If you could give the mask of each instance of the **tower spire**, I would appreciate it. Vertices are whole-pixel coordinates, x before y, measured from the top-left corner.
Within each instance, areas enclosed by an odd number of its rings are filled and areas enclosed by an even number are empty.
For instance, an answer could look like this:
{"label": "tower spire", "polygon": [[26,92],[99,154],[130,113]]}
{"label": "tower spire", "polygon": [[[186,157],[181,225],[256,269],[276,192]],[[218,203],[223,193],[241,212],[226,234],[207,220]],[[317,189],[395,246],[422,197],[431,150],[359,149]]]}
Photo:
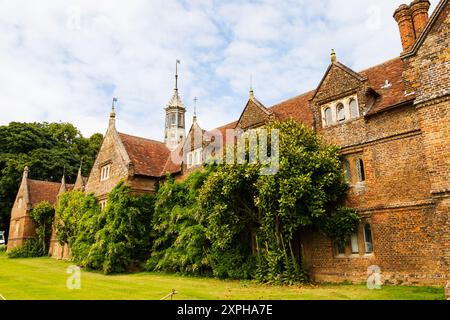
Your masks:
{"label": "tower spire", "polygon": [[197,118],[196,112],[197,104],[197,99],[198,101],[197,97],[194,97],[194,109],[193,122],[196,122]]}
{"label": "tower spire", "polygon": [[178,59],[176,59],[176,65],[175,80],[175,89],[177,92],[178,88],[177,84],[178,80],[178,64],[180,64],[180,60]]}
{"label": "tower spire", "polygon": [[116,102],[119,100],[115,97],[113,97],[112,102],[112,108],[111,110],[109,122],[109,126],[114,126],[115,124],[115,119],[116,115],[115,110],[115,102]]}
{"label": "tower spire", "polygon": [[186,110],[183,104],[179,95],[178,88],[178,65],[180,64],[180,60],[176,59],[175,78],[175,86],[173,94],[171,99],[165,109],[166,113],[165,136],[165,144],[170,150],[174,150],[185,137],[185,114]]}
{"label": "tower spire", "polygon": [[252,73],[250,76],[250,85],[249,96],[250,98],[254,98],[253,82]]}

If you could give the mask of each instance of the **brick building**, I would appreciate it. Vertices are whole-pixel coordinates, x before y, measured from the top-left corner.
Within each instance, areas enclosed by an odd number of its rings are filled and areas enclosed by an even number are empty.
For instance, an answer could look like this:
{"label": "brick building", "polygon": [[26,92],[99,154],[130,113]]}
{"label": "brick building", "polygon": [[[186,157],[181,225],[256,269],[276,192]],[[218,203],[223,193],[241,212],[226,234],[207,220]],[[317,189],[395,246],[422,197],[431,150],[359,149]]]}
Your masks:
{"label": "brick building", "polygon": [[[402,5],[393,13],[399,27],[403,51],[400,56],[359,72],[352,70],[337,59],[336,53],[332,52],[330,64],[317,88],[270,107],[257,100],[252,90],[239,120],[210,131],[202,130],[195,117],[189,132],[185,135],[185,109],[180,99],[176,84],[173,96],[166,108],[165,143],[120,133],[116,130],[114,106],[110,116],[109,127],[85,188],[87,192],[93,192],[104,207],[108,192],[123,178],[135,193],[153,192],[168,172],[181,179],[204,163],[206,145],[219,142],[213,138],[219,133],[224,137],[227,129],[249,130],[260,127],[272,119],[294,119],[314,129],[328,142],[340,146],[346,178],[350,186],[347,204],[357,209],[362,219],[357,233],[351,236],[345,246],[337,246],[323,235],[304,229],[299,234],[306,265],[314,279],[318,281],[366,281],[368,266],[379,266],[384,282],[399,283],[444,284],[450,275],[450,80],[450,21],[448,0],[441,0],[429,18],[428,11],[431,4],[426,0],[415,0],[409,5]],[[12,221],[10,235],[15,230]],[[13,213],[12,220],[17,219],[17,214]]]}
{"label": "brick building", "polygon": [[[35,237],[35,226],[33,221],[29,215],[34,206],[41,202],[46,201],[52,205],[56,204],[59,195],[67,191],[74,190],[83,190],[86,178],[81,176],[81,168],[79,171],[75,184],[66,184],[64,175],[60,183],[28,179],[29,168],[25,166],[22,179],[11,213],[11,220],[8,241],[8,250],[23,245],[26,240]],[[52,238],[55,238],[53,233]]]}

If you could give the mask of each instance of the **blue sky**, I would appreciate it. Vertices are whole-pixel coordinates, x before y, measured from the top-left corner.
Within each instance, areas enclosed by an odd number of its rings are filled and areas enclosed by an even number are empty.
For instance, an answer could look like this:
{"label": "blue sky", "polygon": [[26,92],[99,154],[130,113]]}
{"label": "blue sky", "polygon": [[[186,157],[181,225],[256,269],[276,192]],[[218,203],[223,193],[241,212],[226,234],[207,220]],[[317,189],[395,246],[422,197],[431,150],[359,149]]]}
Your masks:
{"label": "blue sky", "polygon": [[[237,119],[246,103],[251,77],[256,97],[267,107],[315,88],[320,80],[330,61],[329,55],[332,48],[337,51],[338,60],[357,71],[398,56],[402,49],[397,25],[391,15],[404,0],[318,0],[206,1],[142,0],[116,1],[0,0],[0,125],[15,121],[54,121],[71,122],[87,136],[96,132],[105,133],[112,97],[118,97],[117,112],[117,126],[119,131],[159,140],[163,139],[164,109],[173,92],[175,60],[180,58],[179,87],[182,99],[187,107],[188,127],[192,118],[193,97],[198,97],[197,113],[200,125],[208,130]],[[431,0],[433,10],[438,1]]]}

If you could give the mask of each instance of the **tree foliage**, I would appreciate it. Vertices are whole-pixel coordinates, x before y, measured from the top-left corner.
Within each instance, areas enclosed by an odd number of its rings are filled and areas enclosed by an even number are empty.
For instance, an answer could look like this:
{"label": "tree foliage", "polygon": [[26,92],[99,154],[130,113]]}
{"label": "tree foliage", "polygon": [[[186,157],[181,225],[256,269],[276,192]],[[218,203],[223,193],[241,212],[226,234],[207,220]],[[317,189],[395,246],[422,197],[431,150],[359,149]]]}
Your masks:
{"label": "tree foliage", "polygon": [[152,271],[179,272],[204,275],[210,273],[210,268],[208,259],[206,254],[206,250],[210,245],[205,233],[205,229],[203,225],[199,223],[199,217],[200,213],[197,199],[199,190],[210,173],[211,168],[206,171],[198,171],[191,174],[186,180],[179,182],[168,176],[166,181],[159,189],[156,195],[155,209],[153,219],[153,232],[154,238],[151,258],[147,261],[146,268]]}
{"label": "tree foliage", "polygon": [[47,254],[49,244],[52,231],[52,223],[54,219],[55,211],[53,206],[47,201],[43,201],[35,206],[30,213],[30,215],[35,224],[36,228],[36,233],[37,239],[36,239],[41,246],[42,250],[42,255]]}
{"label": "tree foliage", "polygon": [[[148,270],[209,274],[222,278],[255,278],[263,282],[280,283],[291,283],[307,281],[308,276],[302,264],[301,244],[297,241],[303,228],[319,230],[334,240],[341,241],[354,231],[358,218],[355,210],[343,207],[342,202],[347,190],[337,148],[326,144],[311,130],[293,121],[269,123],[268,130],[279,130],[279,171],[272,175],[261,174],[262,164],[221,164],[193,174],[184,181],[177,182],[169,178],[157,193],[153,225],[155,237],[152,256],[147,263]],[[247,154],[252,151],[247,143]]]}
{"label": "tree foliage", "polygon": [[108,206],[102,211],[95,197],[91,194],[86,195],[77,191],[67,192],[61,198],[58,204],[56,213],[57,235],[59,241],[68,243],[71,250],[73,260],[79,265],[96,270],[100,270],[107,274],[127,271],[136,264],[148,258],[151,244],[151,222],[153,211],[153,195],[133,195],[130,188],[121,181],[111,192],[108,196]]}
{"label": "tree foliage", "polygon": [[101,134],[95,134],[88,138],[84,138],[74,126],[68,123],[26,123],[12,122],[8,125],[0,126],[0,230],[9,230],[9,216],[25,166],[30,166],[30,178],[41,180],[59,181],[65,171],[68,182],[74,182],[82,157],[83,159],[83,174],[88,175],[103,138]]}
{"label": "tree foliage", "polygon": [[[306,280],[307,276],[301,265],[301,254],[296,254],[294,249],[295,239],[302,228],[318,229],[333,239],[341,240],[347,236],[355,229],[358,216],[353,209],[341,207],[347,189],[340,163],[338,148],[326,144],[311,130],[293,121],[271,122],[267,127],[268,130],[279,130],[279,170],[275,175],[261,175],[259,165],[220,165],[214,174],[209,177],[201,190],[199,199],[207,235],[212,243],[212,253],[215,258],[216,269],[226,273],[216,272],[219,276],[254,276],[262,281],[290,283]],[[255,272],[251,265],[252,261],[257,268]],[[221,263],[225,264],[227,268],[220,268]]]}

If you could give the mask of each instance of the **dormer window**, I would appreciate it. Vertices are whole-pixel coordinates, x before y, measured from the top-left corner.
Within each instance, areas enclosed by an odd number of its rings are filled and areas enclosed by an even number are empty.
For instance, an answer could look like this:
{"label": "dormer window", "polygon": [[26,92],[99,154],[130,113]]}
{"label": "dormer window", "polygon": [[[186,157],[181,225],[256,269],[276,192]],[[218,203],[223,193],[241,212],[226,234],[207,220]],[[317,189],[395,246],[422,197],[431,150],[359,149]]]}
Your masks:
{"label": "dormer window", "polygon": [[324,127],[347,122],[348,121],[359,117],[359,112],[357,98],[356,94],[348,97],[337,100],[322,107],[322,122]]}
{"label": "dormer window", "polygon": [[101,167],[100,177],[100,181],[104,181],[109,179],[110,175],[110,164],[108,164]]}
{"label": "dormer window", "polygon": [[346,117],[345,116],[345,112],[344,105],[341,103],[340,102],[337,106],[337,111],[338,121],[341,122],[345,121]]}

